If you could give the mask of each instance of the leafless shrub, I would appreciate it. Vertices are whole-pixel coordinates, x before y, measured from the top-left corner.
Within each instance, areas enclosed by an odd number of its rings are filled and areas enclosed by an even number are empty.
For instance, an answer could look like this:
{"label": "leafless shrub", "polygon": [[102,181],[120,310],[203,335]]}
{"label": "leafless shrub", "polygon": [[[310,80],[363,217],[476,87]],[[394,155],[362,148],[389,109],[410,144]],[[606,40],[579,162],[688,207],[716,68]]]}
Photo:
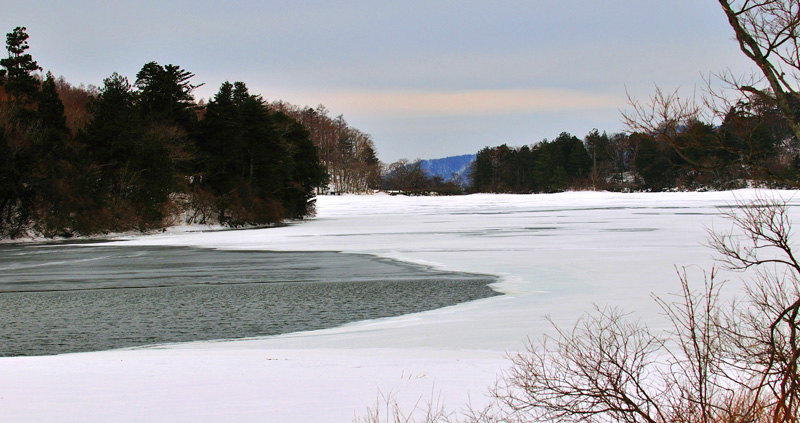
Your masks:
{"label": "leafless shrub", "polygon": [[667,387],[653,388],[649,382],[656,354],[664,342],[649,333],[641,323],[628,321],[618,309],[595,309],[596,315],[586,315],[569,331],[557,328],[557,336],[547,336],[539,343],[530,343],[527,350],[512,357],[513,365],[495,391],[495,395],[507,409],[509,416],[526,417],[528,421],[592,421],[592,417],[602,415],[617,421],[629,421],[650,420],[649,416],[658,416],[661,412],[657,398]]}
{"label": "leafless shrub", "polygon": [[397,402],[395,393],[385,394],[379,392],[378,397],[374,406],[368,408],[365,415],[355,417],[353,423],[448,423],[453,421],[454,413],[446,411],[445,407],[441,400],[432,392],[429,400],[423,404],[421,396],[414,405],[410,409],[406,410]]}

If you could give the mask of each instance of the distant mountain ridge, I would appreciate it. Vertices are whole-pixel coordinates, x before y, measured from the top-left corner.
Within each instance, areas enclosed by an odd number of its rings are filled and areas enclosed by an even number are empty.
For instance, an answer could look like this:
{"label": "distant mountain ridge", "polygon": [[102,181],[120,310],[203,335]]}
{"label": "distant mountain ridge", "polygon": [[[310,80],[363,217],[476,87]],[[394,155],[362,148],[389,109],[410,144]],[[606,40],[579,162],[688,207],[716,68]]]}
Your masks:
{"label": "distant mountain ridge", "polygon": [[469,183],[467,176],[469,172],[471,163],[475,160],[476,154],[467,154],[465,155],[453,156],[437,159],[421,160],[421,167],[430,177],[435,176],[440,176],[445,182],[455,178],[463,187]]}

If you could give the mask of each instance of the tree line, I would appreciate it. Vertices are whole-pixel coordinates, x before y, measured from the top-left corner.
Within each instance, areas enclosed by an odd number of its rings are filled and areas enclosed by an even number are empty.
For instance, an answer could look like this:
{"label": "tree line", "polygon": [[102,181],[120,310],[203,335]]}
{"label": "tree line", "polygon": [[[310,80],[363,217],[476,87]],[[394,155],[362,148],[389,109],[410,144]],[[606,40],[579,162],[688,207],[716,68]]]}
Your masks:
{"label": "tree line", "polygon": [[470,168],[468,188],[463,190],[457,180],[446,180],[426,174],[418,161],[400,160],[384,167],[382,189],[412,194],[459,194],[473,192],[512,193],[549,193],[570,190],[646,191],[716,189],[736,189],[751,185],[774,187],[794,187],[800,184],[800,141],[780,108],[762,96],[751,94],[741,96],[723,112],[702,114],[697,105],[679,102],[677,92],[666,93],[658,89],[646,107],[632,100],[634,111],[623,117],[629,132],[609,134],[594,129],[581,139],[567,132],[562,133],[552,140],[545,139],[535,144],[513,147],[504,144],[479,150]]}
{"label": "tree line", "polygon": [[[628,116],[628,125],[633,131],[609,135],[594,129],[581,140],[565,132],[552,141],[545,140],[534,145],[514,148],[504,145],[481,149],[472,168],[471,187],[474,192],[555,192],[570,189],[597,189],[623,191],[680,189],[684,190],[707,189],[734,189],[753,184],[775,187],[791,187],[800,184],[800,142],[787,120],[778,108],[757,96],[743,96],[724,113],[716,125],[704,120],[696,112],[681,118],[671,118],[643,124],[641,116]],[[677,107],[677,92],[665,93],[659,90],[654,96],[650,108],[660,108],[663,116],[664,109]]]}
{"label": "tree line", "polygon": [[115,72],[98,88],[74,87],[48,72],[43,79],[38,72],[42,69],[28,52],[26,28],[18,27],[6,35],[8,56],[0,62],[0,237],[78,235],[130,230],[151,230],[174,224],[177,220],[233,226],[273,224],[287,218],[302,217],[313,211],[312,193],[326,184],[328,176],[309,131],[299,120],[267,103],[261,96],[250,93],[244,82],[224,83],[207,105],[196,105],[192,92],[201,85],[193,83],[194,74],[174,64],[145,63],[132,82]]}
{"label": "tree line", "polygon": [[565,132],[552,141],[545,140],[531,147],[527,146],[512,148],[505,145],[493,148],[487,147],[478,152],[472,167],[472,189],[477,192],[556,192],[581,185],[588,178],[591,168],[591,159],[582,141]]}

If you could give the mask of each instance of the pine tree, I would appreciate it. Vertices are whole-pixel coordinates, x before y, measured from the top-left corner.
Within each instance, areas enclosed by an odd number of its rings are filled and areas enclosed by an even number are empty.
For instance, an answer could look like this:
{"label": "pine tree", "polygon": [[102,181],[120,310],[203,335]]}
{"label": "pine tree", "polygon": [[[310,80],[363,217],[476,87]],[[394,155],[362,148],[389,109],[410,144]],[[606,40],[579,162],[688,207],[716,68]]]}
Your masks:
{"label": "pine tree", "polygon": [[316,148],[303,125],[282,113],[270,110],[261,96],[250,94],[244,82],[224,82],[212,101],[208,104],[206,113],[199,126],[197,148],[203,160],[202,181],[196,188],[204,194],[210,194],[216,197],[217,213],[221,222],[232,226],[273,223],[287,217],[300,217],[308,213],[308,201],[315,187],[325,184],[327,174],[319,161]]}
{"label": "pine tree", "polygon": [[52,74],[48,72],[45,80],[42,84],[38,97],[37,106],[38,116],[44,128],[50,129],[66,133],[67,131],[66,118],[64,114],[64,107],[63,103],[59,97],[56,87],[55,81]]}
{"label": "pine tree", "polygon": [[169,195],[175,188],[174,166],[164,142],[146,131],[136,108],[136,95],[127,79],[115,73],[104,81],[104,86],[90,106],[92,120],[86,125],[85,140],[92,161],[98,170],[100,176],[97,186],[97,196],[105,201],[104,207],[109,210],[114,221],[110,224],[116,229],[145,229],[160,225],[164,216],[164,209],[169,200]]}
{"label": "pine tree", "polygon": [[155,62],[149,62],[137,73],[134,85],[139,90],[139,106],[143,117],[149,121],[170,124],[176,124],[183,128],[188,130],[196,119],[192,110],[194,102],[192,91],[203,84],[195,85],[190,83],[190,79],[196,75],[175,65],[170,64],[162,66]]}
{"label": "pine tree", "polygon": [[0,59],[0,66],[5,67],[4,71],[6,78],[5,89],[16,105],[24,105],[29,103],[34,100],[39,88],[39,81],[32,73],[41,70],[36,61],[33,60],[31,55],[25,52],[29,47],[27,41],[29,37],[25,27],[16,27],[12,32],[7,34],[7,39],[6,44],[8,53],[8,57],[4,59]]}

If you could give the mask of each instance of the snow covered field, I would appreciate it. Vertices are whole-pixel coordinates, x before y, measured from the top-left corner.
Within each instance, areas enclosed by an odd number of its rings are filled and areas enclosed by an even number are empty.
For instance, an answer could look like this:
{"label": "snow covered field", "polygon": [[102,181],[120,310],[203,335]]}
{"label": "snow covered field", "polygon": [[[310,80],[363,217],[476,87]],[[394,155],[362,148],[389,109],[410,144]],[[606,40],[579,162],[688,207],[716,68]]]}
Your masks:
{"label": "snow covered field", "polygon": [[[368,254],[453,270],[492,274],[502,277],[494,288],[505,295],[418,314],[351,324],[340,328],[259,339],[160,346],[150,348],[42,357],[0,358],[0,422],[58,421],[63,422],[348,422],[374,404],[379,394],[394,394],[405,408],[434,399],[454,408],[470,403],[479,406],[486,402],[485,393],[507,362],[505,355],[523,348],[526,338],[536,338],[549,329],[546,314],[560,325],[570,325],[594,304],[620,306],[655,326],[662,324],[650,294],[665,295],[679,290],[675,266],[684,266],[696,282],[713,263],[712,251],[703,245],[706,239],[705,226],[729,230],[730,224],[719,217],[718,207],[732,205],[736,198],[753,199],[759,191],[745,190],[736,192],[619,194],[586,192],[545,195],[476,195],[457,197],[344,196],[318,198],[318,217],[284,227],[241,231],[192,232],[178,229],[162,234],[114,241],[137,245],[179,245],[226,249],[259,249],[285,251],[338,251]],[[800,216],[796,191],[759,192],[763,195],[780,195],[789,201],[795,222]],[[734,274],[726,290],[735,294],[739,275]]]}

